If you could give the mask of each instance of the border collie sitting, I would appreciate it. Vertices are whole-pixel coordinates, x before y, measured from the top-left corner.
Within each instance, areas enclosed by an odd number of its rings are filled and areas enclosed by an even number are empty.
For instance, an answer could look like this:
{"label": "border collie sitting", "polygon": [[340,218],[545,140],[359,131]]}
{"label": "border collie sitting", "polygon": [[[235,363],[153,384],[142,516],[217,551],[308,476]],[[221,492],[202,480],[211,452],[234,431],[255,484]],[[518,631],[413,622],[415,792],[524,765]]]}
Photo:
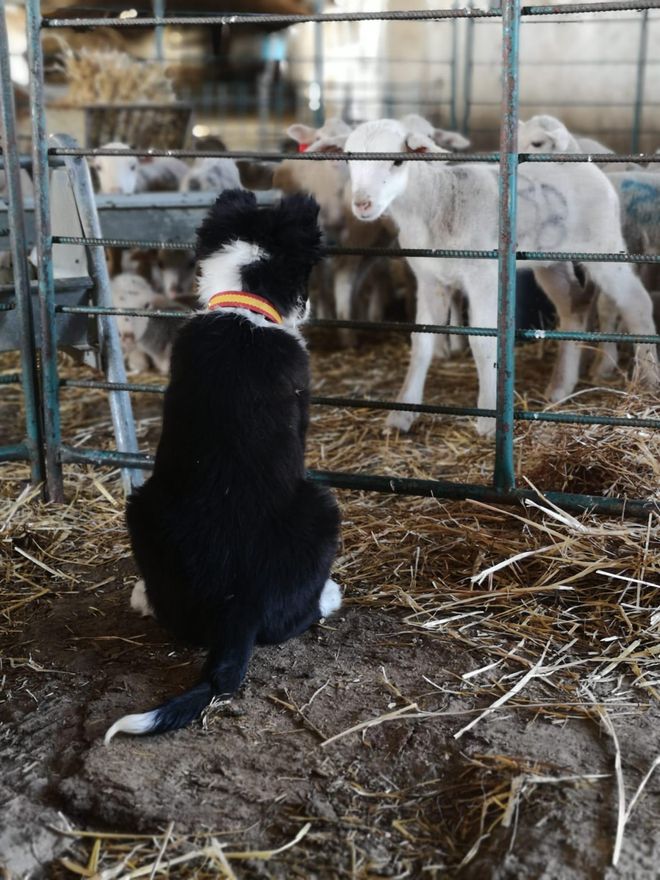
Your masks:
{"label": "border collie sitting", "polygon": [[309,196],[293,195],[268,208],[258,209],[253,193],[231,189],[219,197],[198,231],[199,297],[208,310],[186,321],[174,345],[169,385],[165,397],[162,433],[151,478],[128,499],[127,518],[135,559],[143,579],[134,589],[130,605],[139,612],[150,613],[177,638],[209,650],[200,679],[193,688],[146,713],[123,716],[106,732],[106,745],[116,733],[145,734],[177,729],[197,718],[214,697],[228,698],[240,687],[254,646],[280,643],[299,634],[340,607],[341,590],[329,577],[338,544],[340,516],[333,494],[305,478],[304,456],[309,404],[309,359],[297,325],[306,313],[308,273],[321,256],[317,203]]}

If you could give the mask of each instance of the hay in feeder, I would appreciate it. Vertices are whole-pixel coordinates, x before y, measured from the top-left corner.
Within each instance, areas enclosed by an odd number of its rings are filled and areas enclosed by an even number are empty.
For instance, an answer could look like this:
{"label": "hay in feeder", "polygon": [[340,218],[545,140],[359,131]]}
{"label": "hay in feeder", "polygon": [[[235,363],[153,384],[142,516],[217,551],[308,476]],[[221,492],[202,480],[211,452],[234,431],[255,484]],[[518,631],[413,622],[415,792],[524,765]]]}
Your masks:
{"label": "hay in feeder", "polygon": [[177,101],[172,79],[163,63],[156,61],[141,61],[122,51],[83,48],[76,52],[69,50],[63,52],[60,64],[69,84],[68,102],[76,106],[88,106],[96,103],[113,104],[155,103],[168,104]]}

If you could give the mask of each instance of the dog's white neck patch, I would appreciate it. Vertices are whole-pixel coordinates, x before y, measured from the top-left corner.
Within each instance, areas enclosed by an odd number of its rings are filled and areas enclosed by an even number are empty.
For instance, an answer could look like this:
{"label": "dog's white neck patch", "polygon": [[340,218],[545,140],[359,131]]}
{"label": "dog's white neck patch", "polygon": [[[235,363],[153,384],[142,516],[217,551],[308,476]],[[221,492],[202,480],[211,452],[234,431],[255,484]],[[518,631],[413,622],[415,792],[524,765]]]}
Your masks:
{"label": "dog's white neck patch", "polygon": [[201,261],[199,265],[200,274],[198,284],[197,295],[205,307],[210,299],[215,293],[223,291],[241,291],[243,286],[241,275],[242,268],[261,259],[268,258],[269,254],[256,244],[238,239],[225,246],[214,254]]}
{"label": "dog's white neck patch", "polygon": [[[207,307],[209,301],[214,294],[225,291],[241,291],[243,284],[241,277],[241,268],[260,259],[267,259],[270,255],[256,244],[237,239],[199,263],[199,274],[197,292],[200,302]],[[235,308],[220,310],[222,314],[232,313],[244,318],[255,326],[270,329],[283,330],[291,335],[305,348],[305,342],[297,326],[307,317],[309,310],[309,302],[304,316],[283,316],[284,324],[275,324],[268,321],[262,316],[245,309]]]}

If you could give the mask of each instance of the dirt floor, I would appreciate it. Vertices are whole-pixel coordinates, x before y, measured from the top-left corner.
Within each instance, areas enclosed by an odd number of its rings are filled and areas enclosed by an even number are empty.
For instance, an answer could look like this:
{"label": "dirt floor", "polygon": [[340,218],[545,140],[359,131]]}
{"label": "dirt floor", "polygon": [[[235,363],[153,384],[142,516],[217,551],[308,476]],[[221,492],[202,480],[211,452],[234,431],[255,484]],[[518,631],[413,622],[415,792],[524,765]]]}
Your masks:
{"label": "dirt floor", "polygon": [[[136,575],[123,524],[123,501],[118,473],[69,467],[66,473],[67,505],[46,505],[26,485],[23,465],[0,466],[0,552],[4,574],[0,605],[0,858],[9,876],[75,877],[400,878],[640,878],[660,878],[660,767],[660,640],[659,594],[660,520],[637,521],[570,515],[552,508],[503,510],[488,506],[339,492],[345,522],[336,575],[347,592],[340,614],[284,646],[257,650],[242,690],[231,702],[212,707],[199,725],[157,738],[118,738],[105,748],[101,735],[121,713],[146,709],[194,680],[202,658],[174,644],[154,622],[134,616],[127,603]],[[475,439],[470,423],[424,418],[410,437],[382,437],[383,413],[318,409],[311,424],[310,463],[317,467],[485,481],[493,461],[489,442]],[[658,496],[660,447],[647,431],[528,427],[518,431],[520,472],[537,486]],[[315,357],[318,393],[392,394],[405,367],[406,343],[392,340],[346,353],[320,351]],[[64,399],[64,430],[69,442],[111,446],[102,392],[81,391]],[[474,392],[473,362],[466,356],[433,366],[428,399],[468,403]],[[658,417],[657,403],[640,395],[625,397],[621,378],[574,404],[614,412],[626,407]],[[137,403],[141,441],[153,449],[161,397],[141,395]],[[537,349],[520,353],[521,407],[547,367]]]}

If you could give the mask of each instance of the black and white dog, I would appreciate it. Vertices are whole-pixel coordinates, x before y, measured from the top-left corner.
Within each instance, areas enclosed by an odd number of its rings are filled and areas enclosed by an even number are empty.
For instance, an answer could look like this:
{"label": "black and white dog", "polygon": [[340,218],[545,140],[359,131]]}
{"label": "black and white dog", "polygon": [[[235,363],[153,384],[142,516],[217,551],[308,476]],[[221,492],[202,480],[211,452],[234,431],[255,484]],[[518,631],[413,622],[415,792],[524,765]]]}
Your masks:
{"label": "black and white dog", "polygon": [[180,728],[199,716],[214,697],[229,697],[239,688],[255,645],[280,643],[300,633],[341,606],[341,590],[329,577],[338,544],[340,516],[333,494],[306,479],[304,457],[309,405],[309,360],[297,325],[306,312],[308,276],[321,254],[317,204],[310,196],[292,195],[272,207],[258,209],[253,193],[230,189],[219,197],[198,231],[199,297],[208,310],[186,321],[173,348],[170,382],[165,397],[162,433],[151,478],[128,499],[127,518],[135,559],[143,579],[134,589],[130,605],[143,613],[152,613],[175,637],[209,651],[199,682],[188,691],[149,712],[122,717],[106,732],[106,744],[119,732],[134,734],[154,733]]}

